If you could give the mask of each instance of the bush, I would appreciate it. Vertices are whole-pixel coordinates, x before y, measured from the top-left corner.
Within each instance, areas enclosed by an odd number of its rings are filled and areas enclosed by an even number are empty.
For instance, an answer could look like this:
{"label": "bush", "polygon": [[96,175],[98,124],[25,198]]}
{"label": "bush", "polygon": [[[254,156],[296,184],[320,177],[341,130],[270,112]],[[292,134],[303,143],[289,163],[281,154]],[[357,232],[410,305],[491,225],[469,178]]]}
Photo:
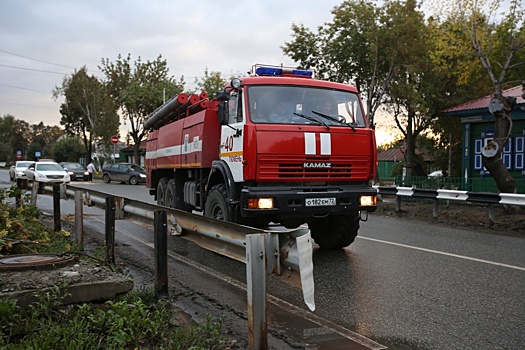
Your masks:
{"label": "bush", "polygon": [[[23,193],[21,189],[16,186],[10,187],[12,188],[0,190],[0,255],[52,252],[63,252],[71,249],[70,233],[66,231],[54,232],[40,221],[41,213],[39,209],[35,206],[30,204],[30,195]],[[8,200],[18,197],[20,197],[20,206],[13,205],[14,200]]]}
{"label": "bush", "polygon": [[167,300],[150,301],[137,293],[130,293],[116,300],[100,304],[88,304],[60,306],[60,290],[58,286],[55,290],[39,296],[39,301],[26,309],[19,308],[14,301],[0,301],[0,348],[8,350],[15,349],[178,349],[226,349],[225,339],[220,332],[221,324],[219,320],[210,319],[205,323],[192,328],[182,328],[177,324],[171,303]]}

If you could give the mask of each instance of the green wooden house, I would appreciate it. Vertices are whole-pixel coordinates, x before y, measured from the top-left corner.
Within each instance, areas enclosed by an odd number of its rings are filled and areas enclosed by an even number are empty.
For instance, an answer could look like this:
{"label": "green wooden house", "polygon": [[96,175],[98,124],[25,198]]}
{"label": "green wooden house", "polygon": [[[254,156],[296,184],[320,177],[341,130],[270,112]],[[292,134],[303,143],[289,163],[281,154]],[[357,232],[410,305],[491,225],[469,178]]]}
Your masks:
{"label": "green wooden house", "polygon": [[[492,94],[445,110],[445,114],[461,118],[461,122],[463,126],[462,149],[462,175],[463,189],[480,192],[498,192],[495,182],[490,174],[484,167],[482,163],[482,150],[493,137],[494,133],[494,118],[488,108]],[[523,92],[522,85],[504,91],[504,96],[512,96],[517,98],[517,102],[511,114],[513,124],[510,136],[502,152],[502,159],[515,181],[518,193],[525,193],[525,101],[522,96]]]}

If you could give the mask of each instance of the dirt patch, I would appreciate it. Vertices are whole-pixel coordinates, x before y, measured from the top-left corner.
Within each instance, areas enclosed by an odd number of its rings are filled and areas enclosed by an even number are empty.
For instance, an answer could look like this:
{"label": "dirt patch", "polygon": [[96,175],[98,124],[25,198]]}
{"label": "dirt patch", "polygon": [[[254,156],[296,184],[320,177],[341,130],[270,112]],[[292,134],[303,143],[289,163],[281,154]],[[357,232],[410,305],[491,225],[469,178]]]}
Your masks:
{"label": "dirt patch", "polygon": [[451,226],[464,229],[487,233],[520,237],[525,237],[525,207],[515,207],[508,209],[498,204],[494,204],[494,224],[489,221],[489,210],[487,205],[480,205],[469,203],[451,202],[440,202],[438,206],[438,215],[434,218],[434,203],[430,201],[417,201],[403,198],[400,211],[397,210],[397,205],[394,197],[384,197],[383,201],[379,202],[378,209],[373,215],[379,215],[387,217],[400,217],[406,219],[428,222],[436,225]]}

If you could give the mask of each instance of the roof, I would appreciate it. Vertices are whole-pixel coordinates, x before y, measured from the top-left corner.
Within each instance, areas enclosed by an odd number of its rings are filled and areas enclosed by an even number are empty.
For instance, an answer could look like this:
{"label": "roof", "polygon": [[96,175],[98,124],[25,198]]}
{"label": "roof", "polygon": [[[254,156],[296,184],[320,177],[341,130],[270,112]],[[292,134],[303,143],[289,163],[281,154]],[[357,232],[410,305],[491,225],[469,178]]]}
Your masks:
{"label": "roof", "polygon": [[[490,101],[494,95],[492,94],[487,96],[464,103],[450,108],[443,111],[444,113],[457,112],[469,110],[484,109],[488,108]],[[503,96],[513,96],[517,98],[517,104],[524,104],[525,100],[522,96],[523,92],[523,87],[521,85],[503,91]]]}
{"label": "roof", "polygon": [[[378,161],[392,161],[396,162],[401,161],[405,158],[406,146],[405,145],[393,148],[385,150],[378,154]],[[427,153],[429,152],[423,151],[423,152],[416,148],[415,153],[421,156],[425,162],[432,162],[433,160],[432,156]]]}
{"label": "roof", "polygon": [[[133,151],[135,145],[133,144],[121,149],[120,150],[120,151],[129,152]],[[144,149],[146,149],[146,140],[142,140],[140,143],[139,148],[139,150]]]}
{"label": "roof", "polygon": [[404,154],[401,149],[402,148],[390,148],[378,154],[378,161],[400,161],[404,159]]}

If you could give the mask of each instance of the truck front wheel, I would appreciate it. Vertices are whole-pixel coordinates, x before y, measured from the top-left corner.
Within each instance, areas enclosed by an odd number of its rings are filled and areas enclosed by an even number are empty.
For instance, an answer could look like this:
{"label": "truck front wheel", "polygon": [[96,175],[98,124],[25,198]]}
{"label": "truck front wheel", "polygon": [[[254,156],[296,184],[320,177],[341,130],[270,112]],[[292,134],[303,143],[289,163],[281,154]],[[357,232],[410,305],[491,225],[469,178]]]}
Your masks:
{"label": "truck front wheel", "polygon": [[206,217],[213,218],[218,220],[227,221],[231,221],[232,217],[230,209],[227,200],[226,188],[224,184],[220,184],[212,187],[209,193],[206,201],[204,214]]}
{"label": "truck front wheel", "polygon": [[341,249],[351,244],[355,239],[358,233],[360,217],[359,212],[355,212],[345,215],[329,216],[309,223],[312,237],[319,246],[324,249]]}

